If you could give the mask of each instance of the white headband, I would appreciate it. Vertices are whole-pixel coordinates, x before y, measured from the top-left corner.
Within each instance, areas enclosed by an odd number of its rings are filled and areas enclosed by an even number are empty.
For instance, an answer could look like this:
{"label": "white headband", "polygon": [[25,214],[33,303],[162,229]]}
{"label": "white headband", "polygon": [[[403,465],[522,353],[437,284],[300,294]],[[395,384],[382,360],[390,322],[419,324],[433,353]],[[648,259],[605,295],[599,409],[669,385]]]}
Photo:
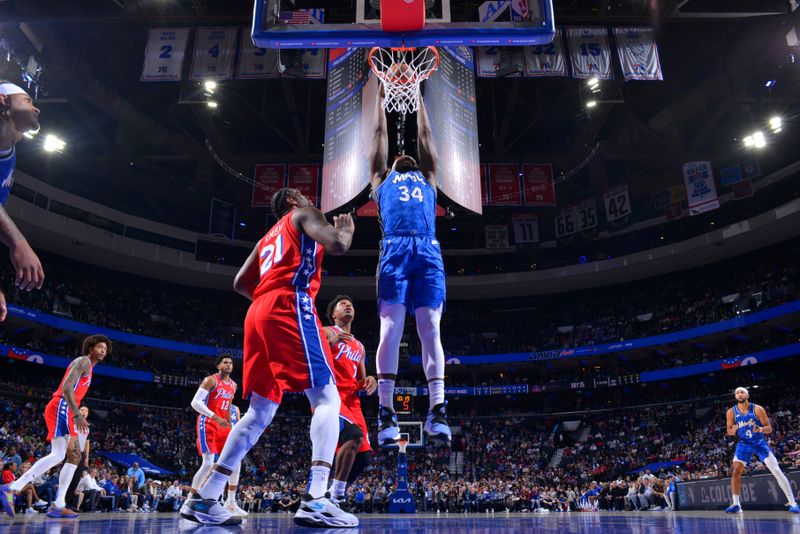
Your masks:
{"label": "white headband", "polygon": [[0,95],[7,95],[5,96],[16,94],[29,94],[25,90],[18,86],[9,82],[4,83],[0,83]]}
{"label": "white headband", "polygon": [[749,390],[748,392],[747,388],[742,387],[738,387],[735,391],[735,394],[739,392],[739,391],[743,391],[744,392],[748,395],[749,395]]}

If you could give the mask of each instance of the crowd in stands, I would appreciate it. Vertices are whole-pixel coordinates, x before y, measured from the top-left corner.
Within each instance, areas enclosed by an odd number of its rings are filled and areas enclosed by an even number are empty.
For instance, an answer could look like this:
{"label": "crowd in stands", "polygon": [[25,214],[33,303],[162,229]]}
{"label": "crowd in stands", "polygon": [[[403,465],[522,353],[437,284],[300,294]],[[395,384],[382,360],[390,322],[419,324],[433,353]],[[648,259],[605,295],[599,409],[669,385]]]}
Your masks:
{"label": "crowd in stands", "polygon": [[[798,258],[800,251],[790,246],[773,262],[757,261],[762,251],[702,268],[702,277],[697,270],[663,276],[654,284],[651,280],[572,294],[476,304],[452,301],[443,317],[442,332],[446,353],[451,355],[536,351],[615,342],[712,323],[800,298]],[[247,302],[232,293],[180,286],[88,266],[76,269],[74,263],[62,258],[48,257],[48,281],[42,290],[28,293],[10,289],[7,298],[11,303],[69,317],[79,321],[133,333],[181,341],[236,348],[241,347],[242,324]],[[378,325],[373,302],[357,303],[358,313],[354,331],[371,353],[377,345]],[[409,352],[417,350],[413,324],[408,324]],[[8,281],[11,269],[7,265],[3,277]],[[319,309],[324,310],[326,303],[319,301]],[[39,350],[59,348],[42,346]],[[737,294],[737,298],[722,299]]]}
{"label": "crowd in stands", "polygon": [[[577,429],[551,416],[531,419],[521,416],[493,417],[451,414],[455,433],[452,448],[409,449],[408,470],[410,487],[421,510],[441,512],[568,511],[599,509],[662,509],[674,507],[674,481],[728,475],[735,440],[724,434],[724,413],[731,403],[727,400],[721,403],[666,403],[659,406],[576,416]],[[187,484],[198,465],[194,434],[194,415],[191,411],[131,405],[92,409],[90,468],[79,483],[71,506],[84,510],[175,511],[188,494]],[[244,461],[238,499],[246,511],[294,511],[305,488],[310,447],[307,416],[280,415]],[[4,466],[3,480],[17,476],[48,451],[40,418],[46,399],[11,395],[0,398],[0,460]],[[369,466],[349,489],[349,506],[360,513],[385,511],[396,479],[396,453],[374,450]],[[786,454],[800,451],[800,390],[789,385],[767,405],[775,430],[770,440],[784,468],[800,468],[800,454]],[[54,497],[58,482],[58,467],[18,495],[19,510],[40,510]],[[95,451],[135,453],[155,464],[174,471],[176,475],[155,479],[110,462]],[[678,462],[664,471],[632,473],[636,469],[656,462]],[[765,468],[756,461],[754,470]]]}

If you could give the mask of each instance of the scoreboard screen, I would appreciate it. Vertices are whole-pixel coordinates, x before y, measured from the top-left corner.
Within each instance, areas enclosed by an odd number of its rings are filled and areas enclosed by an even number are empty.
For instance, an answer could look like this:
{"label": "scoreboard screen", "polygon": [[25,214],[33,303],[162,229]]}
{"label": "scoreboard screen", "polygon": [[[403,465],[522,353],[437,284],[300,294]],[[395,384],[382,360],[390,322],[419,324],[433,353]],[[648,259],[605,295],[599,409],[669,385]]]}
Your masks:
{"label": "scoreboard screen", "polygon": [[411,415],[412,407],[412,403],[413,397],[408,394],[395,394],[395,410],[398,415]]}

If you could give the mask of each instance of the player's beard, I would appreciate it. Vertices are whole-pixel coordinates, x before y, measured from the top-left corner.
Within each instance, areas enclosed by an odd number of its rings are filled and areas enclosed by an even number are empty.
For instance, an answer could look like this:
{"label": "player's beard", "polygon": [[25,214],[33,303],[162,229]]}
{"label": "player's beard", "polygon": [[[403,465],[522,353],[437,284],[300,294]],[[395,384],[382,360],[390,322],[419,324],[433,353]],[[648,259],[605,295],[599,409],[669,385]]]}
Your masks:
{"label": "player's beard", "polygon": [[30,110],[18,111],[14,111],[12,106],[10,117],[16,130],[22,134],[28,133],[35,134],[40,130],[40,125],[35,113]]}
{"label": "player's beard", "polygon": [[739,404],[743,404],[747,402],[749,400],[747,399],[741,400],[737,399],[737,403]]}

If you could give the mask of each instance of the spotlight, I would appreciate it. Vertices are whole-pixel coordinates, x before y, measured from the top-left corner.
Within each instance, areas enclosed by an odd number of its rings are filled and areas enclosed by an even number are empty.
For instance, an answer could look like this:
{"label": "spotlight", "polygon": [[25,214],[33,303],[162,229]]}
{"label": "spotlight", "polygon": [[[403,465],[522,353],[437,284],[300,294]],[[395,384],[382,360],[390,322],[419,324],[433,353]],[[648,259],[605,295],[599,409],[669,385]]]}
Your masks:
{"label": "spotlight", "polygon": [[765,83],[765,87],[770,88],[775,86],[777,82],[776,80],[772,79],[770,80],[769,80]]}
{"label": "spotlight", "polygon": [[218,103],[215,101],[208,101],[207,103],[208,107],[214,109],[218,107]]}
{"label": "spotlight", "polygon": [[206,91],[213,93],[216,88],[217,88],[217,83],[212,80],[208,80],[204,82],[204,87]]}
{"label": "spotlight", "polygon": [[777,133],[781,131],[782,127],[782,121],[781,117],[777,116],[775,116],[769,119],[769,125],[773,133]]}
{"label": "spotlight", "polygon": [[44,139],[43,149],[48,152],[61,152],[65,149],[66,145],[64,141],[53,135],[49,134]]}
{"label": "spotlight", "polygon": [[766,146],[766,140],[763,132],[758,131],[753,134],[753,146],[756,148],[762,148]]}
{"label": "spotlight", "polygon": [[587,84],[591,89],[599,84],[599,80],[597,77],[593,77],[589,79],[588,78]]}
{"label": "spotlight", "polygon": [[752,134],[748,136],[744,137],[743,141],[744,145],[746,148],[750,148],[754,146],[754,142]]}
{"label": "spotlight", "polygon": [[597,106],[597,101],[595,100],[591,100],[586,103],[586,107],[589,108],[593,108]]}

